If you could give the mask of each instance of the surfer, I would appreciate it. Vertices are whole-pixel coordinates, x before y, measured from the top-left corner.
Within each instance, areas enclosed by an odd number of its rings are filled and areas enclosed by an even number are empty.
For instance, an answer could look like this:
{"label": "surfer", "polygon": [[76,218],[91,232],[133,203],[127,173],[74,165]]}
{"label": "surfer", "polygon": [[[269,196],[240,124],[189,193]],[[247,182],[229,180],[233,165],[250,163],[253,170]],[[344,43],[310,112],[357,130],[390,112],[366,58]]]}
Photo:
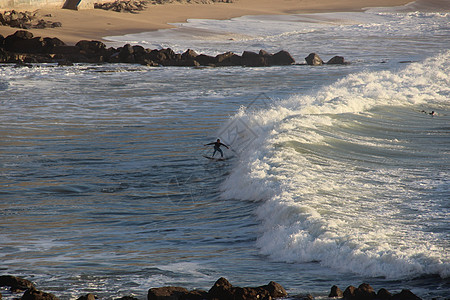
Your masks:
{"label": "surfer", "polygon": [[436,114],[436,112],[434,111],[429,112],[429,113],[424,110],[422,110],[422,112],[428,114],[432,116],[435,116]]}
{"label": "surfer", "polygon": [[222,143],[221,143],[220,139],[216,139],[218,140],[216,142],[208,143],[210,144],[206,144],[203,146],[214,145],[214,151],[212,156],[213,158],[217,151],[218,152],[222,155],[220,156],[223,157],[223,152],[220,148],[221,146],[225,146],[228,150],[229,148],[229,147]]}

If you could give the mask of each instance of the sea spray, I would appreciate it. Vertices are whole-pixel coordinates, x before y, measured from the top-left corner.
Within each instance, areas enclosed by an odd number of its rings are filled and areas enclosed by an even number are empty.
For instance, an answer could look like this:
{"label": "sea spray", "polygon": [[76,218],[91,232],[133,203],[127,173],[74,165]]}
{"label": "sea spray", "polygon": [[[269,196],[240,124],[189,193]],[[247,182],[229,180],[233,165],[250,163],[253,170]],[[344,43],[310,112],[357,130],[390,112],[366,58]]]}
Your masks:
{"label": "sea spray", "polygon": [[[450,93],[450,63],[450,50],[422,62],[411,64],[398,71],[363,72],[350,75],[329,86],[325,86],[307,95],[300,95],[275,103],[273,107],[257,111],[240,110],[230,121],[241,120],[257,135],[252,144],[241,150],[239,160],[232,172],[222,185],[222,197],[262,202],[256,212],[261,224],[257,244],[261,253],[276,261],[297,262],[319,262],[324,266],[367,276],[380,276],[388,278],[409,278],[427,274],[438,274],[442,277],[448,277],[450,271],[449,242],[445,237],[445,232],[431,234],[427,228],[436,218],[444,218],[448,209],[443,204],[444,199],[434,199],[432,194],[444,184],[448,184],[449,169],[438,165],[443,159],[448,161],[448,151],[441,147],[421,149],[414,143],[420,143],[436,130],[432,125],[416,126],[427,113],[419,110],[424,106],[448,108]],[[431,206],[444,206],[441,214],[427,209]],[[440,154],[436,158],[431,155],[434,151]],[[422,162],[427,159],[428,167]]]}

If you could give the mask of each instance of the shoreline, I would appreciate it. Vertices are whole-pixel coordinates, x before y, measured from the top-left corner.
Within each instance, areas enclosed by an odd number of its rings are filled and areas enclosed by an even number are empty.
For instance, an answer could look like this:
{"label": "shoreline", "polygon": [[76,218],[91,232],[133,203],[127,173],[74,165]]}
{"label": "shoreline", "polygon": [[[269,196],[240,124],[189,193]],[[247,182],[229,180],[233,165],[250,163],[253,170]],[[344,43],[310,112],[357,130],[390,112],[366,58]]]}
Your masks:
{"label": "shoreline", "polygon": [[[42,29],[26,29],[37,36],[57,37],[68,45],[74,45],[81,40],[96,40],[104,42],[108,42],[104,37],[130,34],[135,33],[154,31],[161,29],[176,28],[170,23],[183,23],[190,19],[213,19],[222,20],[249,15],[283,15],[305,13],[316,13],[361,11],[365,8],[374,7],[388,7],[401,6],[412,2],[409,0],[345,0],[338,3],[331,0],[322,0],[318,1],[310,0],[301,1],[281,0],[276,2],[268,0],[234,0],[237,2],[229,3],[195,4],[177,3],[155,5],[150,5],[144,10],[136,14],[128,13],[121,13],[99,9],[85,9],[81,10],[53,9],[45,8],[37,10],[38,16],[50,21],[62,23],[62,27]],[[0,26],[0,35],[6,36],[14,33],[19,29],[6,26]]]}

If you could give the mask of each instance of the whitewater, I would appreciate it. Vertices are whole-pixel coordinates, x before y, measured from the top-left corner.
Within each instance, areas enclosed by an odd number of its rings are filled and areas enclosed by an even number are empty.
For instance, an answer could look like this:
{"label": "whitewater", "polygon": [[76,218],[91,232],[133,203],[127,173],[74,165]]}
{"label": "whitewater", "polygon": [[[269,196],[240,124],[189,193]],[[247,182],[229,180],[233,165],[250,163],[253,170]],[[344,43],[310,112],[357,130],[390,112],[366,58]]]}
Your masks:
{"label": "whitewater", "polygon": [[[173,29],[107,38],[114,47],[129,43],[151,48],[169,47],[178,53],[189,49],[211,55],[227,52],[288,50],[298,65],[261,68],[203,68],[151,67],[123,64],[58,66],[44,63],[26,69],[0,64],[0,272],[33,280],[39,288],[65,299],[73,299],[90,292],[107,299],[130,295],[145,299],[148,288],[170,285],[207,289],[222,275],[234,285],[261,285],[273,280],[283,285],[291,295],[310,293],[318,299],[326,299],[332,284],[344,289],[367,281],[377,290],[383,287],[395,293],[406,287],[424,299],[446,299],[450,294],[449,212],[450,208],[450,18],[446,1],[430,10],[419,1],[401,8],[371,8],[364,12],[271,16],[247,16],[226,20],[189,20]],[[304,58],[313,51],[325,61],[338,54],[345,57],[349,65],[303,66]],[[229,159],[218,163],[202,158],[214,149],[202,146],[219,138],[231,148],[223,151]],[[4,300],[18,297],[1,288]]]}
{"label": "whitewater", "polygon": [[448,52],[418,64],[413,64],[398,72],[381,71],[352,74],[330,86],[325,86],[311,96],[295,96],[275,104],[270,109],[249,113],[242,110],[232,118],[232,122],[238,119],[246,123],[257,138],[241,151],[240,160],[222,186],[222,197],[264,202],[255,212],[262,222],[261,235],[257,241],[262,253],[275,259],[290,262],[305,262],[318,261],[323,265],[350,272],[392,278],[410,277],[419,274],[438,274],[445,278],[449,276],[448,232],[440,229],[448,219],[449,172],[448,126],[444,122],[437,126],[428,114],[421,115],[419,108],[425,104],[447,111],[449,106],[449,66],[442,66],[442,62],[450,58]]}

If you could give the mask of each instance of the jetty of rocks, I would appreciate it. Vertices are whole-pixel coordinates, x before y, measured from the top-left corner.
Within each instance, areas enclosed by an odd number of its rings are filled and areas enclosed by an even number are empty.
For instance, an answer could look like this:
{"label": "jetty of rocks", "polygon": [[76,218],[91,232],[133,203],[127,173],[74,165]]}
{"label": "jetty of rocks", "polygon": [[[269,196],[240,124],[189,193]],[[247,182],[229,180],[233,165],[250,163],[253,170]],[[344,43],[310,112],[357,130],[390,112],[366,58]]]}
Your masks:
{"label": "jetty of rocks", "polygon": [[[172,286],[149,288],[147,295],[147,300],[263,300],[284,299],[307,300],[314,300],[313,296],[309,294],[305,295],[289,295],[284,288],[278,283],[271,281],[266,285],[255,287],[242,287],[234,286],[226,279],[221,276],[208,291],[196,289],[190,291],[183,287]],[[354,300],[422,300],[410,291],[405,289],[396,294],[392,294],[387,290],[383,288],[376,292],[368,283],[363,283],[357,288],[353,286],[348,286],[343,293],[337,286],[331,287],[331,291],[328,297],[333,299]],[[24,292],[20,300],[59,300],[59,298],[53,294],[37,290],[35,286],[31,281],[21,278],[9,275],[0,276],[0,287],[10,287],[10,292],[15,293]],[[79,296],[76,300],[94,300],[98,298],[95,294],[91,293]],[[125,296],[114,300],[140,300],[131,296]]]}
{"label": "jetty of rocks", "polygon": [[[57,63],[61,65],[70,65],[74,63],[124,63],[139,64],[149,66],[163,66],[196,67],[204,66],[215,67],[232,66],[255,67],[280,66],[295,64],[295,60],[288,51],[282,50],[273,54],[263,50],[258,52],[246,51],[239,55],[232,52],[228,52],[213,56],[197,53],[193,50],[189,49],[183,53],[175,53],[171,48],[161,49],[146,49],[141,46],[127,44],[118,48],[111,47],[107,48],[105,44],[99,41],[81,40],[73,46],[67,45],[58,38],[43,37],[34,37],[31,32],[24,30],[18,30],[13,34],[6,37],[0,36],[0,63],[30,64],[35,63]],[[336,55],[326,64],[345,64],[344,58]],[[306,58],[307,64],[316,65],[318,60],[314,59],[311,63]],[[309,54],[315,56],[318,54]]]}

